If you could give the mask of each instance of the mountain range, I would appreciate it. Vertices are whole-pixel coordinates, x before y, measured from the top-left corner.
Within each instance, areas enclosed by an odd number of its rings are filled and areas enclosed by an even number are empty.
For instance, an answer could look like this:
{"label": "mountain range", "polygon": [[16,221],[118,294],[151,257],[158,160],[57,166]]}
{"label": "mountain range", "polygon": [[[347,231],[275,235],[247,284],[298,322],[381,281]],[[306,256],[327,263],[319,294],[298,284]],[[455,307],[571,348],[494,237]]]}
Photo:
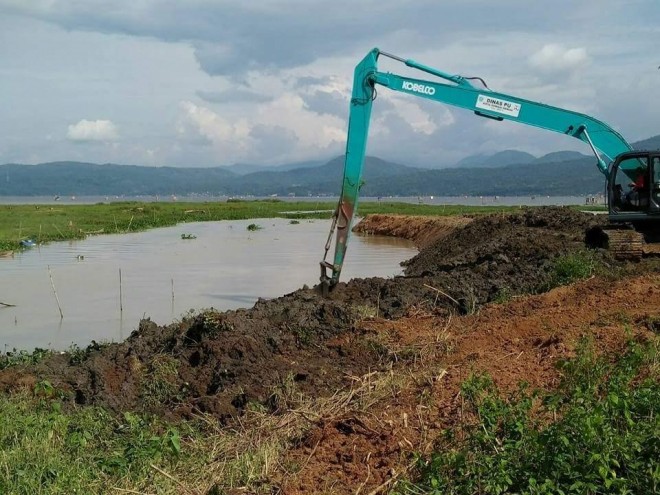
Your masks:
{"label": "mountain range", "polygon": [[[328,161],[310,161],[267,167],[243,164],[226,167],[160,167],[72,162],[55,162],[33,165],[11,164],[0,165],[0,196],[34,196],[69,195],[86,196],[105,195],[120,196],[201,194],[215,196],[336,196],[340,193],[344,159],[341,155]],[[506,150],[492,155],[476,155],[463,159],[450,168],[432,169],[409,167],[370,156],[366,158],[363,173],[364,185],[361,191],[362,196],[409,196],[426,195],[449,196],[466,195],[501,196],[540,195],[583,195],[603,192],[604,178],[597,169],[593,157],[570,151],[561,151],[538,157],[517,150]],[[660,135],[632,144],[637,149],[660,149]]]}

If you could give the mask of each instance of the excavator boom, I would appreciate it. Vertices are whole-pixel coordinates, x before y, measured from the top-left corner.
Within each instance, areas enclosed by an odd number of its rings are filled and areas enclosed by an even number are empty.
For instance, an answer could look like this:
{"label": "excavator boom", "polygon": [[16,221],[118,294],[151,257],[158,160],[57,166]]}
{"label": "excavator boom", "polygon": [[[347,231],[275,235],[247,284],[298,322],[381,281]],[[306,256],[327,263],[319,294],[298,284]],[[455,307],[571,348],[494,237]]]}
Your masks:
{"label": "excavator boom", "polygon": [[[342,189],[321,266],[321,282],[324,287],[331,288],[338,283],[344,261],[348,239],[357,207],[364,163],[372,105],[376,95],[376,84],[400,92],[473,111],[478,116],[500,121],[509,120],[567,135],[585,142],[591,149],[597,160],[597,167],[605,176],[609,175],[608,164],[621,154],[633,150],[622,136],[605,123],[584,114],[490,90],[481,78],[471,78],[450,74],[408,59],[404,59],[375,48],[367,54],[355,68],[349,118],[348,131]],[[445,81],[431,81],[407,77],[387,72],[379,72],[377,65],[379,56],[385,56],[403,63],[407,66],[432,75]],[[335,229],[336,233],[334,258],[332,263],[326,261]],[[474,85],[476,80],[482,81],[484,88]]]}

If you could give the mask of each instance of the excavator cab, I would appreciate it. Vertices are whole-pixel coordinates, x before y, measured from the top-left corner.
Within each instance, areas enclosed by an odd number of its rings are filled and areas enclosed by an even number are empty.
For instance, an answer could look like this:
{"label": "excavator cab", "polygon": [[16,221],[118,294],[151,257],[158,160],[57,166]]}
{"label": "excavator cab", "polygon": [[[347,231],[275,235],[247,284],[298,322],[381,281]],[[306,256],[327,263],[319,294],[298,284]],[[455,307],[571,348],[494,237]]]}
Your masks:
{"label": "excavator cab", "polygon": [[598,229],[588,235],[587,243],[591,245],[607,247],[617,259],[638,260],[647,255],[660,255],[660,150],[656,151],[633,151],[623,153],[616,158],[610,167],[608,177],[608,205],[610,225],[599,233]]}
{"label": "excavator cab", "polygon": [[634,152],[622,153],[613,163],[609,172],[608,191],[610,219],[615,222],[634,222],[660,221],[660,151],[654,152]]}

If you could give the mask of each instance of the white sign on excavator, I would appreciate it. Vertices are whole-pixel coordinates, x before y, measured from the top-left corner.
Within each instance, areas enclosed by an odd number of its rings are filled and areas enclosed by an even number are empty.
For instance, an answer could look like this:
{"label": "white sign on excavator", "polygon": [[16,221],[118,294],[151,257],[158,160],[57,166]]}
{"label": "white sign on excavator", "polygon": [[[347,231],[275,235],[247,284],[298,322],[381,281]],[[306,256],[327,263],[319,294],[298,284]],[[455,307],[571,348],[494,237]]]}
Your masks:
{"label": "white sign on excavator", "polygon": [[415,83],[408,81],[403,81],[402,86],[403,89],[431,96],[435,94],[436,89],[432,86]]}
{"label": "white sign on excavator", "polygon": [[521,108],[521,104],[516,103],[480,94],[477,98],[476,107],[482,109],[508,115],[514,117],[518,117]]}

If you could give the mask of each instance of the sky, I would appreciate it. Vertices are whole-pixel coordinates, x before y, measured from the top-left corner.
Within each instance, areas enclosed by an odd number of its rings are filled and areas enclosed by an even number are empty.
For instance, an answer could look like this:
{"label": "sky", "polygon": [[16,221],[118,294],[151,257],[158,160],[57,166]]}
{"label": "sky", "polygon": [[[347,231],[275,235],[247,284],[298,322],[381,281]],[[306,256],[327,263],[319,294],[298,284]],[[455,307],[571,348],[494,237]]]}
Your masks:
{"label": "sky", "polygon": [[[631,142],[660,134],[660,0],[560,0],[532,2],[528,0],[340,0],[328,1],[306,0],[0,0],[0,163],[36,163],[65,160],[157,166],[222,166],[240,163],[271,165],[332,158],[344,152],[353,68],[373,47],[455,74],[484,77],[490,89],[586,113],[608,123]],[[538,155],[561,150],[589,151],[583,142],[513,123],[476,118],[471,112],[381,88],[374,104],[367,154],[412,166],[448,166],[469,155],[515,149]],[[414,76],[402,64],[381,59],[379,70]]]}

